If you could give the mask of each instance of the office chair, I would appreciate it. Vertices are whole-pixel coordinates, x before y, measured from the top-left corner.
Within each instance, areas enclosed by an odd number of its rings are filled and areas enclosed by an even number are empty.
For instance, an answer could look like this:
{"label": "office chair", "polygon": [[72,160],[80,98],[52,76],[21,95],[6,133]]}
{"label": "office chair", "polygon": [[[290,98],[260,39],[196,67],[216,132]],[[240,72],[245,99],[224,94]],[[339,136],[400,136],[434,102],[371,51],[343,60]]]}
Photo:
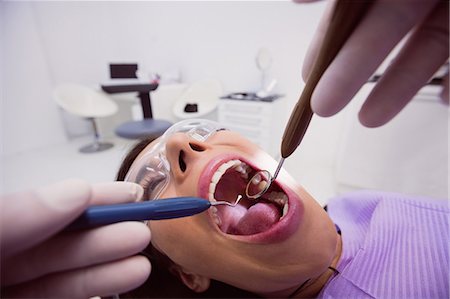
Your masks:
{"label": "office chair", "polygon": [[83,153],[90,153],[103,151],[114,146],[112,143],[100,142],[100,138],[95,120],[97,118],[110,116],[116,113],[118,109],[117,104],[103,93],[96,91],[84,86],[75,84],[65,84],[56,87],[53,93],[53,97],[58,106],[67,112],[86,119],[91,123],[94,133],[94,142],[80,148],[79,151]]}
{"label": "office chair", "polygon": [[[158,88],[158,83],[125,83],[118,81],[123,83],[102,85],[102,89],[106,92],[112,94],[116,93],[137,92],[139,97],[143,113],[143,120],[135,120],[126,122],[118,126],[115,131],[118,136],[129,139],[133,139],[156,138],[162,135],[172,124],[171,122],[164,120],[153,118],[152,107],[150,93]],[[111,78],[136,78],[135,73],[137,70],[137,65],[134,64],[130,65],[120,65],[111,64],[110,66]]]}
{"label": "office chair", "polygon": [[143,112],[143,120],[135,120],[126,122],[118,126],[115,131],[118,136],[129,139],[134,139],[155,138],[160,136],[173,124],[168,121],[159,119],[154,119],[152,111],[150,92],[154,90],[158,87],[158,84],[128,84],[124,85],[107,85],[109,86],[102,85],[102,89],[107,93],[111,93],[138,92]]}

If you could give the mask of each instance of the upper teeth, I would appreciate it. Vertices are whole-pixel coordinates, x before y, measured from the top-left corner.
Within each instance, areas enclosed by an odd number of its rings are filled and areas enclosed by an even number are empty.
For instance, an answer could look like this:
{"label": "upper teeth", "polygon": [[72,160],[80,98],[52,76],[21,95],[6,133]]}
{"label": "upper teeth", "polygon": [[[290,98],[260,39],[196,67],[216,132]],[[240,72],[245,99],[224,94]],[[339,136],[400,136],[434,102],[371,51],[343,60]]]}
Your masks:
{"label": "upper teeth", "polygon": [[212,178],[209,187],[209,200],[212,201],[216,201],[214,197],[214,195],[217,184],[221,178],[224,173],[229,169],[233,167],[236,171],[240,172],[242,177],[246,179],[248,178],[248,176],[247,172],[249,168],[249,166],[243,162],[239,160],[235,159],[237,160],[231,160],[223,164],[217,169]]}

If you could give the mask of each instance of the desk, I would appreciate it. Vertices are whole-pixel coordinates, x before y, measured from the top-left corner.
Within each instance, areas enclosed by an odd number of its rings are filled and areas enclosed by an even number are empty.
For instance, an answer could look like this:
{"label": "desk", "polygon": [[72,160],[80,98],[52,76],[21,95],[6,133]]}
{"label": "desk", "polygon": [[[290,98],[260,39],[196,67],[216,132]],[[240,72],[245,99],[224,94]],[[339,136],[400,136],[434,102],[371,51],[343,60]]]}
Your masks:
{"label": "desk", "polygon": [[156,83],[142,83],[140,84],[129,84],[107,85],[100,85],[103,91],[110,94],[132,92],[138,92],[138,96],[140,99],[141,104],[144,118],[153,118],[153,114],[152,112],[150,92],[156,90],[159,85]]}
{"label": "desk", "polygon": [[171,126],[170,122],[163,120],[158,120],[153,118],[151,103],[150,92],[157,89],[158,84],[145,83],[141,84],[137,83],[132,83],[130,84],[104,85],[101,86],[104,92],[112,94],[115,93],[138,92],[138,97],[140,98],[144,119],[136,121],[129,121],[117,127],[115,131],[118,136],[125,138],[132,139],[155,138],[160,136]]}

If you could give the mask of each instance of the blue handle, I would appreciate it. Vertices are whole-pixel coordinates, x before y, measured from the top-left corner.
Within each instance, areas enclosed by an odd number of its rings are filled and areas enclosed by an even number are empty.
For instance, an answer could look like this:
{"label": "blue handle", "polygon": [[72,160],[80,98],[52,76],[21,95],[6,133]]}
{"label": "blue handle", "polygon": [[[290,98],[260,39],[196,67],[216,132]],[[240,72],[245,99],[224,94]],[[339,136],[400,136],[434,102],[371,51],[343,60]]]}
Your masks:
{"label": "blue handle", "polygon": [[176,198],[172,198],[132,203],[97,206],[93,206],[89,208],[64,229],[68,231],[84,229],[125,221],[159,220],[164,219],[169,219],[189,216],[200,213],[208,209],[211,205],[209,201],[204,199],[192,197],[180,197]]}

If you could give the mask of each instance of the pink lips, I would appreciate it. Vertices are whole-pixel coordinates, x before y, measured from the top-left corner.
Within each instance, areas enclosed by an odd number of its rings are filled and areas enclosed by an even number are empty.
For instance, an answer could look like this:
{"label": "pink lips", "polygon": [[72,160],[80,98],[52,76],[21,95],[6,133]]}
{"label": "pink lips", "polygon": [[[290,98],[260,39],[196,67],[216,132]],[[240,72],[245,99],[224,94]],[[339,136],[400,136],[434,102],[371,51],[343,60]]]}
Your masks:
{"label": "pink lips", "polygon": [[[296,193],[286,186],[282,185],[277,181],[275,181],[288,197],[288,202],[289,206],[287,214],[282,219],[267,230],[263,232],[251,235],[233,235],[223,233],[217,226],[211,216],[210,222],[220,234],[238,241],[253,243],[274,243],[281,242],[289,238],[298,229],[303,212],[303,206],[301,200]],[[238,159],[257,169],[254,165],[241,157],[234,154],[225,154],[227,155],[222,155],[210,161],[203,171],[199,179],[198,192],[200,197],[208,199],[209,187],[212,177],[219,167],[224,163],[230,160]]]}

